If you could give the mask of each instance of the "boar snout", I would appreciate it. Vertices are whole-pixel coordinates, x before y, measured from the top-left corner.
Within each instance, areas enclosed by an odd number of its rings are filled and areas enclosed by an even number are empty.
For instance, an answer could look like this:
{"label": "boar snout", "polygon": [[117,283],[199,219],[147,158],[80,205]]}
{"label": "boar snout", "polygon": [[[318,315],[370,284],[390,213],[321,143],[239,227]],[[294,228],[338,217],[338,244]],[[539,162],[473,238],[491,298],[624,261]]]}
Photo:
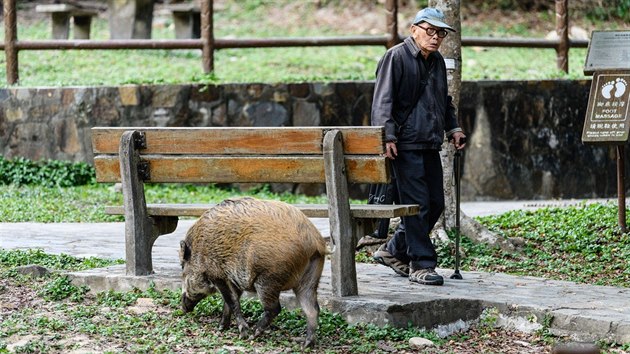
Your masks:
{"label": "boar snout", "polygon": [[194,308],[201,299],[197,299],[197,300],[189,298],[185,293],[183,293],[181,298],[181,302],[182,310],[186,313],[193,311]]}

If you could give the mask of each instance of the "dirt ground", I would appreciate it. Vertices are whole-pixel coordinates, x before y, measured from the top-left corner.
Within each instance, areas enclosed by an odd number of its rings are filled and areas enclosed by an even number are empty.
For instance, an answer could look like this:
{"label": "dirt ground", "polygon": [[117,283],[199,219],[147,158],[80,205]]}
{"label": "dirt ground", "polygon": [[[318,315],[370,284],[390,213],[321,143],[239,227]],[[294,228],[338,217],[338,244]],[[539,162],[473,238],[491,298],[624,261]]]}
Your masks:
{"label": "dirt ground", "polygon": [[[128,350],[128,344],[121,338],[114,336],[105,337],[94,334],[89,335],[72,327],[59,330],[52,328],[39,329],[27,335],[13,335],[7,338],[0,337],[0,345],[3,340],[9,352],[25,351],[30,342],[43,344],[46,349],[41,351],[53,353],[96,353],[108,351],[119,352],[124,352]],[[467,340],[452,340],[443,348],[425,349],[424,353],[524,353],[552,353],[552,347],[544,343],[541,337],[536,335],[498,329],[482,330],[473,329],[465,333]],[[15,313],[27,310],[32,318],[47,318],[52,323],[53,319],[61,321],[70,321],[65,315],[83,306],[90,306],[94,301],[94,296],[88,296],[82,304],[68,301],[50,302],[41,298],[33,287],[22,284],[17,284],[9,279],[0,279],[0,322],[8,318]],[[156,303],[149,299],[139,299],[135,305],[126,307],[125,312],[131,316],[150,311],[163,316],[170,316],[173,309],[163,304]],[[198,348],[186,348],[185,343],[180,346],[179,352],[188,353],[198,352]],[[382,352],[398,352],[394,349],[385,344],[381,346]],[[65,311],[59,311],[58,307],[60,303],[64,303]],[[330,350],[330,348],[317,348],[316,352]],[[217,336],[225,336],[216,332]],[[284,352],[280,347],[278,352]],[[218,323],[211,326],[218,327]],[[34,352],[41,352],[35,348]],[[1,345],[0,352],[3,352]]]}

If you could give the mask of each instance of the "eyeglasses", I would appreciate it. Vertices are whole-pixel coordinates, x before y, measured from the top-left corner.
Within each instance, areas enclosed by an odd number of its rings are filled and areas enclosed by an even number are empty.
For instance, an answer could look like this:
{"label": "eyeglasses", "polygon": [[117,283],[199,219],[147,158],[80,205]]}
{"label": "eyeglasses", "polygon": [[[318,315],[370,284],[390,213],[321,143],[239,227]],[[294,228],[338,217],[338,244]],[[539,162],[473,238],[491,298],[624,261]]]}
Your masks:
{"label": "eyeglasses", "polygon": [[426,31],[427,35],[432,37],[433,36],[437,33],[437,34],[439,38],[443,38],[447,36],[448,34],[447,30],[443,29],[436,29],[432,27],[430,27],[426,28],[418,25],[414,25]]}

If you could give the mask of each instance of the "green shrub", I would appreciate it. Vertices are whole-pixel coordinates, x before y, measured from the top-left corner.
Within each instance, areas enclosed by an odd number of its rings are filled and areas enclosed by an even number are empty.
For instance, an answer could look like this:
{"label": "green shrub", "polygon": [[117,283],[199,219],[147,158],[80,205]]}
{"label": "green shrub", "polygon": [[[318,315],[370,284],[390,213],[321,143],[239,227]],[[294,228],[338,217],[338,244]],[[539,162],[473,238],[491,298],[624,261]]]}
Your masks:
{"label": "green shrub", "polygon": [[595,6],[589,7],[586,13],[587,18],[588,18],[594,22],[602,21],[606,21],[616,19],[620,19],[626,21],[630,21],[630,0],[604,0],[604,6]]}
{"label": "green shrub", "polygon": [[50,160],[37,161],[37,162],[21,157],[17,157],[11,160],[0,157],[0,184],[29,185],[40,185],[48,187],[68,187],[84,185],[95,183],[95,172],[92,166],[84,162],[77,162]]}

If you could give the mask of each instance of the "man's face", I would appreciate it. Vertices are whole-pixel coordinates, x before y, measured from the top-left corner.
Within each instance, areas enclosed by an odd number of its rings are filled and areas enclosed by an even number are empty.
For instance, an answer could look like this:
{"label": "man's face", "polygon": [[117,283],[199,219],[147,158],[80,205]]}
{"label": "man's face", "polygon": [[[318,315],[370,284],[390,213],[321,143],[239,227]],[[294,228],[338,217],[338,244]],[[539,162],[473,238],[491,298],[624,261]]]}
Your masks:
{"label": "man's face", "polygon": [[411,33],[416,43],[421,50],[428,55],[430,53],[437,51],[447,33],[445,29],[438,27],[433,26],[426,22],[422,22],[411,26]]}

